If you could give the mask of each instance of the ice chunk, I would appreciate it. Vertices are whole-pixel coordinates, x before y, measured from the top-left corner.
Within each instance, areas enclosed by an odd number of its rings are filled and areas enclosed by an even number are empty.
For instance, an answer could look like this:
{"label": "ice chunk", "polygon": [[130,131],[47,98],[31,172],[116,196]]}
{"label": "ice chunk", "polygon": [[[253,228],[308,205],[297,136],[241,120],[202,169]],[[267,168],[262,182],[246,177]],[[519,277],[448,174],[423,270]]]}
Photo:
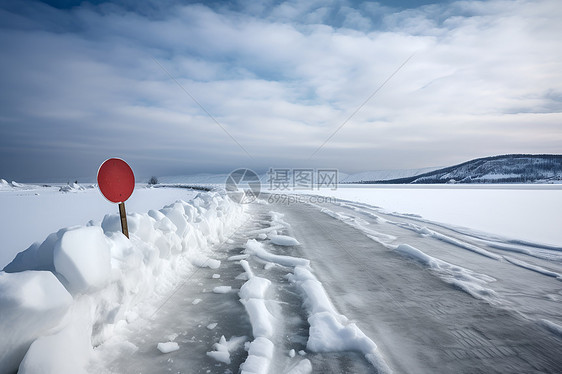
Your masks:
{"label": "ice chunk", "polygon": [[212,330],[216,328],[218,324],[219,323],[212,323],[206,326],[208,328],[206,329]]}
{"label": "ice chunk", "polygon": [[164,354],[179,350],[179,347],[178,343],[174,342],[162,342],[157,344],[157,349]]}
{"label": "ice chunk", "polygon": [[300,243],[294,238],[289,236],[281,235],[271,235],[270,238],[271,242],[274,244],[282,246],[293,246],[300,245]]}
{"label": "ice chunk", "polygon": [[100,227],[93,226],[91,227],[82,227],[67,231],[62,236],[59,242],[55,243],[54,254],[54,260],[55,270],[65,278],[69,291],[73,293],[82,293],[90,289],[95,289],[103,286],[109,281],[111,273],[111,260],[109,247],[104,234]]}
{"label": "ice chunk", "polygon": [[263,246],[263,244],[253,239],[247,241],[246,246],[246,252],[255,255],[263,260],[276,263],[280,265],[289,266],[293,267],[296,266],[309,266],[310,262],[308,259],[286,256],[277,255],[267,252]]}
{"label": "ice chunk", "polygon": [[240,255],[235,255],[228,257],[227,261],[238,261],[246,259],[251,256],[248,254],[244,254]]}
{"label": "ice chunk", "polygon": [[226,363],[224,364],[229,364],[231,363],[230,354],[227,350],[218,350],[218,349],[215,351],[207,352],[206,355],[214,359],[219,362]]}
{"label": "ice chunk", "polygon": [[240,337],[233,337],[228,341],[226,341],[225,337],[221,335],[219,342],[214,344],[215,351],[207,352],[208,356],[220,362],[227,364],[231,364],[230,356],[230,352],[231,352],[237,349],[248,339],[244,336]]}
{"label": "ice chunk", "polygon": [[219,260],[209,258],[205,256],[199,256],[191,259],[192,264],[198,267],[202,268],[207,267],[213,269],[217,269],[220,267],[221,261]]}
{"label": "ice chunk", "polygon": [[231,290],[232,289],[231,286],[218,286],[213,288],[213,292],[218,294],[222,294],[229,293]]}

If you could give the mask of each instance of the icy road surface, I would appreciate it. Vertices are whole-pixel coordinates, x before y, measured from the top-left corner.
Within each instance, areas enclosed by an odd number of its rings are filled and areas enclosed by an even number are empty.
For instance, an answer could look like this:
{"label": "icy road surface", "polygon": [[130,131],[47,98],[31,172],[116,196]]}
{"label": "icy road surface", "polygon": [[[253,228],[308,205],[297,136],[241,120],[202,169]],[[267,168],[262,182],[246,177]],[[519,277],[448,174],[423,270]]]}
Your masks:
{"label": "icy road surface", "polygon": [[96,358],[90,367],[90,373],[311,373],[560,373],[562,366],[562,248],[507,241],[466,230],[454,229],[405,215],[383,213],[381,209],[354,202],[340,202],[333,204],[267,204],[263,201],[245,207],[249,218],[230,239],[214,248],[214,258],[222,261],[219,269],[198,268],[165,299],[154,301],[154,313],[148,318],[141,318],[121,327],[113,338],[96,348]]}

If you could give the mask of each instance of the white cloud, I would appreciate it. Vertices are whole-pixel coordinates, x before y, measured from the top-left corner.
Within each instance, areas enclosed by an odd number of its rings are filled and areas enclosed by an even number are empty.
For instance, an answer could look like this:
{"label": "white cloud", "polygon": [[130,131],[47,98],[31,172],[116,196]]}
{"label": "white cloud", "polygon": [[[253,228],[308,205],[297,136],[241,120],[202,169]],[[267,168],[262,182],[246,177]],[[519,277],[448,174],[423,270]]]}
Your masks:
{"label": "white cloud", "polygon": [[[407,168],[449,164],[472,157],[511,152],[561,152],[562,136],[562,41],[561,10],[556,1],[467,1],[433,5],[396,12],[369,2],[352,8],[348,1],[327,2],[286,2],[273,6],[264,1],[242,11],[198,5],[176,5],[152,18],[111,7],[79,7],[67,12],[33,4],[22,10],[1,13],[0,45],[6,57],[0,61],[2,91],[0,129],[2,147],[11,147],[5,157],[50,143],[48,155],[60,143],[60,152],[78,149],[95,156],[92,163],[112,152],[122,152],[140,160],[162,160],[161,170],[194,169],[195,162],[226,170],[238,166],[267,167],[271,164],[336,167],[348,172],[376,168]],[[340,130],[312,160],[308,158],[413,52],[415,56]],[[185,88],[252,155],[252,159],[184,92]],[[180,88],[158,64],[162,64],[184,89]],[[2,162],[0,170],[8,170],[7,162]]]}

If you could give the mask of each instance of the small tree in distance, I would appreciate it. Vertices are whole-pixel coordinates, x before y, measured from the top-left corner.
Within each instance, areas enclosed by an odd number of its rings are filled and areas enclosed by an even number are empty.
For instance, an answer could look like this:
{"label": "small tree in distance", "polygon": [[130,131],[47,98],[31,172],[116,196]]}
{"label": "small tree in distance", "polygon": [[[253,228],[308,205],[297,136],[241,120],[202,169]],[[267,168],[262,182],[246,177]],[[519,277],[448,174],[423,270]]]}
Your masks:
{"label": "small tree in distance", "polygon": [[150,185],[154,185],[158,184],[158,180],[157,177],[153,176],[149,179],[148,184]]}

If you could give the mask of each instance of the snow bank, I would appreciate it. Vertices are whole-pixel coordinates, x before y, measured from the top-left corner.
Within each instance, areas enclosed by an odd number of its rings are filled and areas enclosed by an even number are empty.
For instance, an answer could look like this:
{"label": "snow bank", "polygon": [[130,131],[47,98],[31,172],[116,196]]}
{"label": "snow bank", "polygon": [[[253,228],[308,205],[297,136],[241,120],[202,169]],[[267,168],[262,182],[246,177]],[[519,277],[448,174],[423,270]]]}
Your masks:
{"label": "snow bank", "polygon": [[[41,244],[48,235],[57,231],[61,228],[85,224],[91,220],[98,223],[108,214],[114,214],[118,212],[117,205],[103,198],[98,189],[88,188],[78,193],[64,193],[59,191],[59,187],[34,186],[33,188],[0,190],[0,226],[4,232],[10,234],[3,237],[0,253],[0,270],[13,261],[17,254],[37,242]],[[186,201],[195,198],[196,192],[184,189],[174,188],[158,188],[152,189],[137,185],[131,197],[127,200],[126,207],[128,213],[145,213],[152,209],[157,210],[170,203],[180,199]]]}
{"label": "snow bank", "polygon": [[53,259],[55,270],[61,277],[63,282],[68,290],[73,294],[82,293],[105,286],[111,280],[111,255],[108,241],[105,236],[101,227],[92,226],[72,229],[64,233],[54,246]]}
{"label": "snow bank", "polygon": [[8,182],[4,179],[0,179],[0,191],[5,190],[29,190],[37,188],[38,186],[33,185],[21,184],[17,182],[13,181],[12,182]]}
{"label": "snow bank", "polygon": [[72,297],[52,273],[47,271],[28,271],[14,274],[0,272],[0,367],[3,372],[15,372],[28,349],[34,340],[59,324],[67,312],[72,303]]}
{"label": "snow bank", "polygon": [[338,314],[321,283],[316,278],[308,268],[296,266],[293,274],[288,275],[288,280],[295,284],[302,294],[305,307],[309,316],[308,321],[310,325],[307,349],[314,352],[355,351],[363,353],[368,361],[376,368],[379,373],[391,373],[390,369],[382,357],[375,343],[362,332],[356,324],[349,321],[344,315]]}
{"label": "snow bank", "polygon": [[220,262],[209,258],[211,245],[224,241],[229,233],[243,221],[243,206],[233,202],[222,192],[199,193],[191,202],[178,201],[157,211],[152,210],[144,214],[128,214],[130,241],[122,234],[118,215],[107,215],[99,226],[74,227],[60,230],[48,236],[42,244],[34,245],[22,253],[0,273],[0,304],[1,316],[0,367],[16,370],[21,360],[20,373],[59,373],[63,372],[82,373],[95,347],[112,335],[115,325],[126,323],[126,316],[153,312],[146,300],[167,292],[195,266],[220,266]]}

